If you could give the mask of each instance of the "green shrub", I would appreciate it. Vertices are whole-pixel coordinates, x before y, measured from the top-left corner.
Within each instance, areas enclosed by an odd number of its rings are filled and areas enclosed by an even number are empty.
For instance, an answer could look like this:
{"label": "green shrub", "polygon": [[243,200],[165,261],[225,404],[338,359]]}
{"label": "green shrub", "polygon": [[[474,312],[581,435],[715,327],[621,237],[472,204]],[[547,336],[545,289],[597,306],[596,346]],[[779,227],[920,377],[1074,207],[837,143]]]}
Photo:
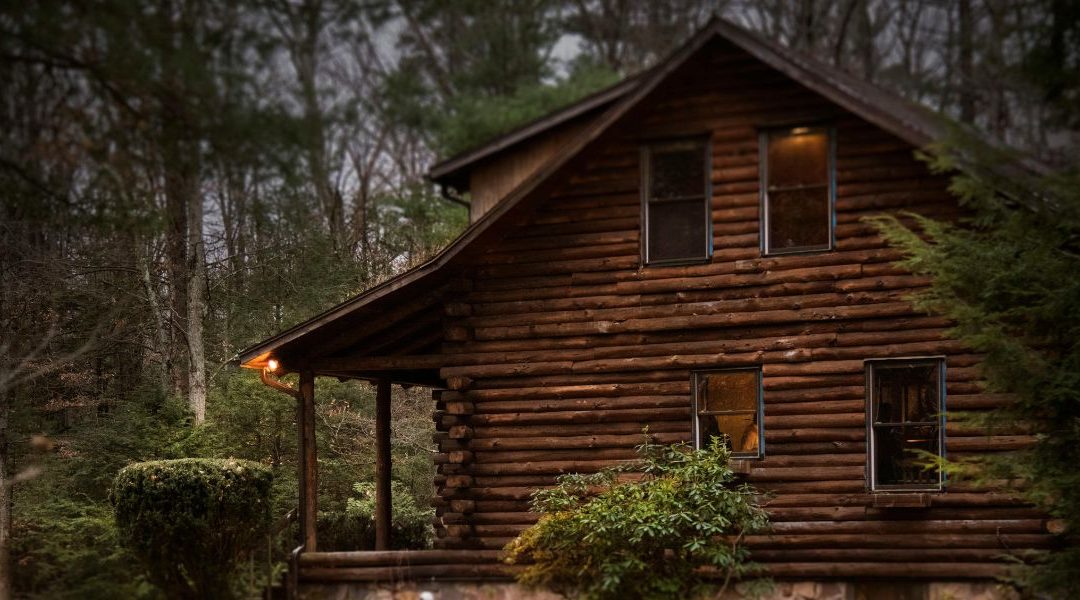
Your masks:
{"label": "green shrub", "polygon": [[82,497],[75,499],[57,494],[23,503],[13,523],[12,555],[18,558],[12,574],[16,597],[56,600],[71,600],[92,598],[157,598],[161,595],[146,580],[130,555],[118,543],[112,507],[105,502]]}
{"label": "green shrub", "polygon": [[[728,466],[729,452],[716,442],[709,449],[694,451],[684,446],[641,446],[642,462],[629,467],[609,469],[593,475],[564,475],[556,487],[534,493],[533,508],[542,515],[539,521],[507,546],[507,563],[527,565],[518,580],[525,585],[545,587],[568,596],[594,599],[685,598],[716,591],[710,581],[719,580],[724,588],[733,580],[751,577],[758,571],[741,542],[744,535],[765,530],[768,524],[766,513],[756,504],[753,489],[735,482],[735,475]],[[633,469],[645,473],[639,481],[619,481],[619,473]]]}
{"label": "green shrub", "polygon": [[264,538],[270,519],[268,508],[272,477],[269,469],[257,463],[231,459],[181,459],[133,464],[121,470],[114,481],[111,495],[120,539],[142,563],[150,580],[170,598],[229,598],[235,595],[230,581],[238,560]]}
{"label": "green shrub", "polygon": [[[361,482],[354,485],[355,496],[348,498],[345,511],[319,513],[319,545],[322,550],[373,550],[375,545],[375,486],[373,482]],[[433,539],[432,521],[435,511],[420,506],[404,484],[394,480],[391,484],[392,504],[391,549],[430,549]]]}

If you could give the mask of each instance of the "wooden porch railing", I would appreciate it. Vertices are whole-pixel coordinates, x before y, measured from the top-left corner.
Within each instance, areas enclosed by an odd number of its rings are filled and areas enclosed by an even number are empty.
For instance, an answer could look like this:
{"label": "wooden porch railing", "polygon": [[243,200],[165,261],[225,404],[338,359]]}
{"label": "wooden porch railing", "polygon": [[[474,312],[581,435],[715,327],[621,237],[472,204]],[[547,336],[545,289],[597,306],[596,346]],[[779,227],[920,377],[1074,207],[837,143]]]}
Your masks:
{"label": "wooden porch railing", "polygon": [[500,562],[501,551],[495,550],[405,550],[398,551],[314,552],[306,552],[299,555],[298,583],[369,582],[429,581],[436,580],[484,580],[491,581],[510,580],[516,569]]}

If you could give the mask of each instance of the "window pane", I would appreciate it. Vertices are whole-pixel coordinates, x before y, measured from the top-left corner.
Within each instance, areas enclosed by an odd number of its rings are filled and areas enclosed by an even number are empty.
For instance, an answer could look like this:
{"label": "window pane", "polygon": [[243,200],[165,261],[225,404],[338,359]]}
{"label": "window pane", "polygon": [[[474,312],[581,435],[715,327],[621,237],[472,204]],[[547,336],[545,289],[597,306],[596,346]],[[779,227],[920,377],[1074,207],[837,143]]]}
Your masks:
{"label": "window pane", "polygon": [[648,204],[648,231],[649,249],[648,256],[650,261],[693,258],[707,258],[709,230],[703,200]]}
{"label": "window pane", "polygon": [[816,247],[827,247],[829,243],[830,204],[828,194],[828,186],[823,187],[769,192],[768,201],[769,247],[771,251],[795,248]]}
{"label": "window pane", "polygon": [[[697,391],[699,395],[698,400],[700,439],[702,445],[708,445],[713,437],[724,438],[733,452],[757,454],[759,447],[759,435],[758,418],[759,396],[758,372],[753,369],[699,374],[700,378]],[[725,414],[709,414],[717,411],[738,411]]]}
{"label": "window pane", "polygon": [[876,422],[882,423],[897,422],[918,422],[937,421],[939,411],[937,369],[936,365],[905,365],[901,366],[876,366],[874,377],[877,389],[877,397]]}
{"label": "window pane", "polygon": [[650,198],[703,197],[705,193],[705,162],[704,145],[699,143],[687,143],[674,148],[652,148],[651,153],[651,183]]}
{"label": "window pane", "polygon": [[721,438],[728,444],[732,452],[756,454],[758,450],[759,437],[757,423],[757,412],[752,413],[724,415],[702,415],[699,420],[702,446],[705,447],[711,444],[713,438]]}
{"label": "window pane", "polygon": [[758,403],[758,384],[756,371],[737,371],[710,373],[705,374],[704,398],[699,404],[700,410],[706,412],[739,410],[756,411]]}
{"label": "window pane", "polygon": [[938,426],[910,426],[887,426],[875,427],[876,458],[875,469],[878,485],[935,485],[939,483],[939,473],[935,470],[924,470],[922,465],[927,461],[926,457],[920,455],[917,451],[922,450],[936,455],[940,453],[938,445]]}
{"label": "window pane", "polygon": [[768,160],[768,188],[814,185],[826,185],[828,181],[828,134],[824,131],[812,131],[807,133],[797,134],[771,133],[769,137]]}
{"label": "window pane", "polygon": [[940,363],[917,362],[896,362],[872,365],[873,397],[873,452],[875,485],[896,486],[936,486],[941,482],[937,469],[924,470],[923,465],[930,460],[924,453],[940,455],[940,414],[943,409],[940,388]]}

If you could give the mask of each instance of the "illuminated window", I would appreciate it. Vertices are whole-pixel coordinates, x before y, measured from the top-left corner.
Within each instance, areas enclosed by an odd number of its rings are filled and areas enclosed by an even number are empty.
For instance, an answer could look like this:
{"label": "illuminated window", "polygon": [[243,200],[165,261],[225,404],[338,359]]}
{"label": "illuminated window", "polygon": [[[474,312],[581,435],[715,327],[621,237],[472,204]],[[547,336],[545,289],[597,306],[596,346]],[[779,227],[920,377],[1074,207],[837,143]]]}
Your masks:
{"label": "illuminated window", "polygon": [[764,131],[761,136],[761,146],[766,149],[761,155],[762,199],[762,245],[764,254],[774,254],[829,250],[833,245],[833,208],[834,190],[832,138],[831,132],[828,128],[795,127],[788,129]]}
{"label": "illuminated window", "polygon": [[644,147],[642,153],[642,202],[643,206],[642,251],[644,264],[667,264],[708,261],[711,257],[712,245],[710,194],[711,161],[708,142],[705,138],[652,144]]}
{"label": "illuminated window", "polygon": [[761,372],[760,368],[694,372],[691,376],[694,392],[694,412],[693,433],[695,448],[707,447],[713,438],[720,438],[729,446],[733,456],[758,458],[763,455],[763,440],[761,432],[762,415]]}
{"label": "illuminated window", "polygon": [[917,489],[940,489],[943,476],[937,468],[926,468],[930,455],[941,456],[944,446],[944,360],[934,359],[875,360],[866,362],[868,406],[868,459],[871,490]]}

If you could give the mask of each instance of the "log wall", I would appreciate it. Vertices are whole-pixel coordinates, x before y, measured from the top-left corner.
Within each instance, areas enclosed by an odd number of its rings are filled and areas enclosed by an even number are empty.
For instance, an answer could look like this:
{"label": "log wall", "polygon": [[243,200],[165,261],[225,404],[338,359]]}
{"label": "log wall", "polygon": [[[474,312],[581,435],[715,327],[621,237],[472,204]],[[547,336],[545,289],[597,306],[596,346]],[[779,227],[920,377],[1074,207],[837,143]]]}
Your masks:
{"label": "log wall", "polygon": [[[644,427],[657,442],[690,441],[690,370],[753,365],[763,366],[766,457],[749,463],[748,481],[774,495],[768,506],[775,524],[771,533],[749,539],[754,555],[779,576],[984,577],[1000,572],[999,555],[1052,544],[1043,515],[1005,495],[958,484],[932,497],[928,508],[889,508],[866,491],[864,359],[909,356],[947,355],[947,409],[986,410],[1008,400],[982,392],[977,375],[978,355],[944,336],[948,322],[915,311],[905,298],[928,283],[892,264],[898,257],[863,219],[874,214],[911,210],[938,218],[957,218],[960,209],[946,191],[946,178],[929,174],[907,143],[841,110],[745,55],[720,45],[710,48],[705,64],[674,78],[627,133],[609,145],[499,244],[472,263],[456,296],[446,305],[444,354],[456,359],[440,373],[452,389],[438,396],[438,548],[500,548],[537,518],[528,508],[529,494],[567,472],[589,472],[633,458]],[[758,126],[824,118],[836,128],[836,250],[763,258],[759,246]],[[711,133],[714,253],[708,265],[641,267],[639,255],[640,208],[638,151],[642,139],[705,132]],[[948,425],[946,449],[950,456],[1014,449],[1032,441],[1027,432],[1002,430],[989,435]]]}
{"label": "log wall", "polygon": [[588,122],[588,118],[579,117],[550,129],[482,161],[472,169],[469,176],[470,202],[470,223],[479,219],[526,178],[538,169],[565,144],[582,131]]}

